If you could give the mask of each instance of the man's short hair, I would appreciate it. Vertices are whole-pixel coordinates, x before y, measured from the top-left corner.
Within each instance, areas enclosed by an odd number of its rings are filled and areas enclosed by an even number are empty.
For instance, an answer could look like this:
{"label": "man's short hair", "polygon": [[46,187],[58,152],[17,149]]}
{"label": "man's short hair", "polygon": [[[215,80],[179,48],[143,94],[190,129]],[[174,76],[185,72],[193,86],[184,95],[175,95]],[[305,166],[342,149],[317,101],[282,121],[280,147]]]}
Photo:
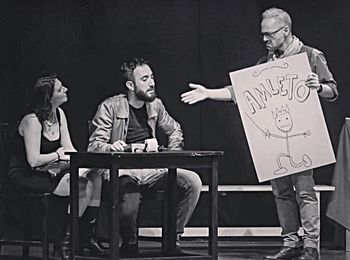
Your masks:
{"label": "man's short hair", "polygon": [[128,81],[132,81],[134,80],[133,76],[133,72],[137,66],[148,65],[149,65],[148,61],[147,61],[142,58],[140,58],[134,57],[132,60],[124,62],[121,66],[121,71],[123,78],[125,84]]}
{"label": "man's short hair", "polygon": [[262,19],[269,18],[275,18],[286,25],[290,28],[291,31],[292,27],[292,21],[290,15],[285,11],[279,8],[273,7],[266,10],[262,13]]}

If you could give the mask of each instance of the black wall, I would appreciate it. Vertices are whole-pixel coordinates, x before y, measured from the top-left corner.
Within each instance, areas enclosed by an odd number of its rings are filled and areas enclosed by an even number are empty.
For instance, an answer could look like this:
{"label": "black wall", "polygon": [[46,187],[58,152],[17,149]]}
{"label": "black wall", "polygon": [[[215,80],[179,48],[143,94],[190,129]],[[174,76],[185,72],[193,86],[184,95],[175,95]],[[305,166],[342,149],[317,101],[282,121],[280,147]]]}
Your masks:
{"label": "black wall", "polygon": [[[181,104],[180,94],[188,89],[188,82],[202,83],[213,89],[230,83],[228,72],[252,65],[266,52],[259,38],[261,12],[271,6],[282,7],[292,15],[294,33],[306,44],[317,47],[325,53],[330,67],[339,85],[340,98],[334,103],[322,103],[324,112],[335,151],[344,118],[349,112],[348,102],[350,91],[348,53],[349,37],[348,0],[326,1],[210,0],[151,0],[147,1],[133,0],[74,0],[1,0],[0,5],[0,121],[19,121],[36,78],[43,72],[54,70],[69,89],[69,102],[63,106],[68,118],[73,141],[78,149],[85,149],[87,142],[87,120],[91,119],[98,105],[104,98],[124,90],[119,73],[120,64],[126,59],[135,56],[142,56],[150,61],[156,77],[157,95],[162,98],[169,111],[183,126],[187,149],[215,149],[224,150],[225,156],[220,165],[220,184],[257,183],[256,177],[237,108],[231,103],[207,101],[191,106]],[[254,215],[252,208],[259,209],[258,205],[269,204],[271,213],[259,218],[276,220],[272,197],[266,196],[262,202],[244,195],[237,195],[231,199],[225,198],[221,202],[225,210],[220,213],[220,221],[226,225],[241,223],[247,214]],[[316,170],[316,183],[331,183],[333,165]],[[195,217],[192,222],[196,224]]]}

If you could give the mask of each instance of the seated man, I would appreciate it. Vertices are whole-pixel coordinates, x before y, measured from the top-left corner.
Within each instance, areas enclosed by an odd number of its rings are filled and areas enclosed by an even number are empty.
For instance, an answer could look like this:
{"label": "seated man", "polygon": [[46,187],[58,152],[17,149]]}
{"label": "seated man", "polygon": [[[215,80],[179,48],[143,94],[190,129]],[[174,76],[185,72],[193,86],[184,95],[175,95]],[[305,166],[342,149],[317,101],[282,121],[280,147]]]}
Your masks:
{"label": "seated man", "polygon": [[[167,112],[160,99],[156,98],[154,77],[151,69],[147,62],[140,58],[134,58],[133,60],[122,64],[121,71],[127,91],[127,95],[122,94],[111,97],[102,102],[99,106],[92,122],[95,129],[89,140],[88,151],[123,151],[128,144],[141,143],[150,138],[155,138],[156,128],[163,130],[167,137],[169,150],[181,150],[183,146],[183,133],[180,126]],[[138,254],[137,245],[137,225],[136,221],[140,202],[142,198],[140,192],[141,188],[160,188],[164,182],[167,174],[167,169],[126,169],[120,171],[119,187],[120,193],[120,226],[122,241],[121,256],[134,256]],[[199,198],[202,183],[199,177],[195,172],[183,169],[177,169],[177,178],[178,203],[177,212],[177,252],[181,253],[179,240],[185,226],[190,218]]]}

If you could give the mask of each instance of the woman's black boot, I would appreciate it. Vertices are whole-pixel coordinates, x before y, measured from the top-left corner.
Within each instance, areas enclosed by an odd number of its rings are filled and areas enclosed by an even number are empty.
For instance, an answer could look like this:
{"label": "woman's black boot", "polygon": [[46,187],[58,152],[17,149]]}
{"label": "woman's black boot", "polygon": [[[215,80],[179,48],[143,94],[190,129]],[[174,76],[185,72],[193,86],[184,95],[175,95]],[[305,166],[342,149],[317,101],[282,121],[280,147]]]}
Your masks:
{"label": "woman's black boot", "polygon": [[89,255],[92,256],[100,256],[109,254],[109,248],[103,245],[100,241],[96,240],[95,236],[96,216],[98,211],[98,207],[88,207],[79,221],[79,228],[81,248],[81,253],[85,256]]}
{"label": "woman's black boot", "polygon": [[54,250],[53,252],[54,256],[58,256],[59,257],[63,260],[69,260],[71,251],[70,248],[70,235],[69,228],[68,228],[65,233],[61,241],[56,242],[54,246]]}
{"label": "woman's black boot", "polygon": [[91,238],[89,242],[82,245],[82,249],[83,255],[95,256],[99,256],[108,255],[109,253],[109,248],[103,245],[101,242],[97,241],[93,238]]}

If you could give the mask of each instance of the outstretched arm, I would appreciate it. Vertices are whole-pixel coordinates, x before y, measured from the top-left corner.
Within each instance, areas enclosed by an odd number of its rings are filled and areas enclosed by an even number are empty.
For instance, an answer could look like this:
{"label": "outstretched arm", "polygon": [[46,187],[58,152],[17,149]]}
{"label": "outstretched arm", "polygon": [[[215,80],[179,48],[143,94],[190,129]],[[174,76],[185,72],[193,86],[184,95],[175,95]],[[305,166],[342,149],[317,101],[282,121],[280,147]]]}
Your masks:
{"label": "outstretched arm", "polygon": [[202,101],[206,99],[218,100],[219,101],[235,101],[235,98],[233,92],[233,87],[229,86],[217,89],[209,89],[199,84],[190,83],[189,86],[192,90],[189,91],[182,94],[181,97],[182,102],[189,104],[194,104],[200,101]]}
{"label": "outstretched arm", "polygon": [[311,136],[311,131],[310,130],[306,130],[305,132],[297,134],[290,135],[289,137],[304,136],[306,139],[307,136]]}

